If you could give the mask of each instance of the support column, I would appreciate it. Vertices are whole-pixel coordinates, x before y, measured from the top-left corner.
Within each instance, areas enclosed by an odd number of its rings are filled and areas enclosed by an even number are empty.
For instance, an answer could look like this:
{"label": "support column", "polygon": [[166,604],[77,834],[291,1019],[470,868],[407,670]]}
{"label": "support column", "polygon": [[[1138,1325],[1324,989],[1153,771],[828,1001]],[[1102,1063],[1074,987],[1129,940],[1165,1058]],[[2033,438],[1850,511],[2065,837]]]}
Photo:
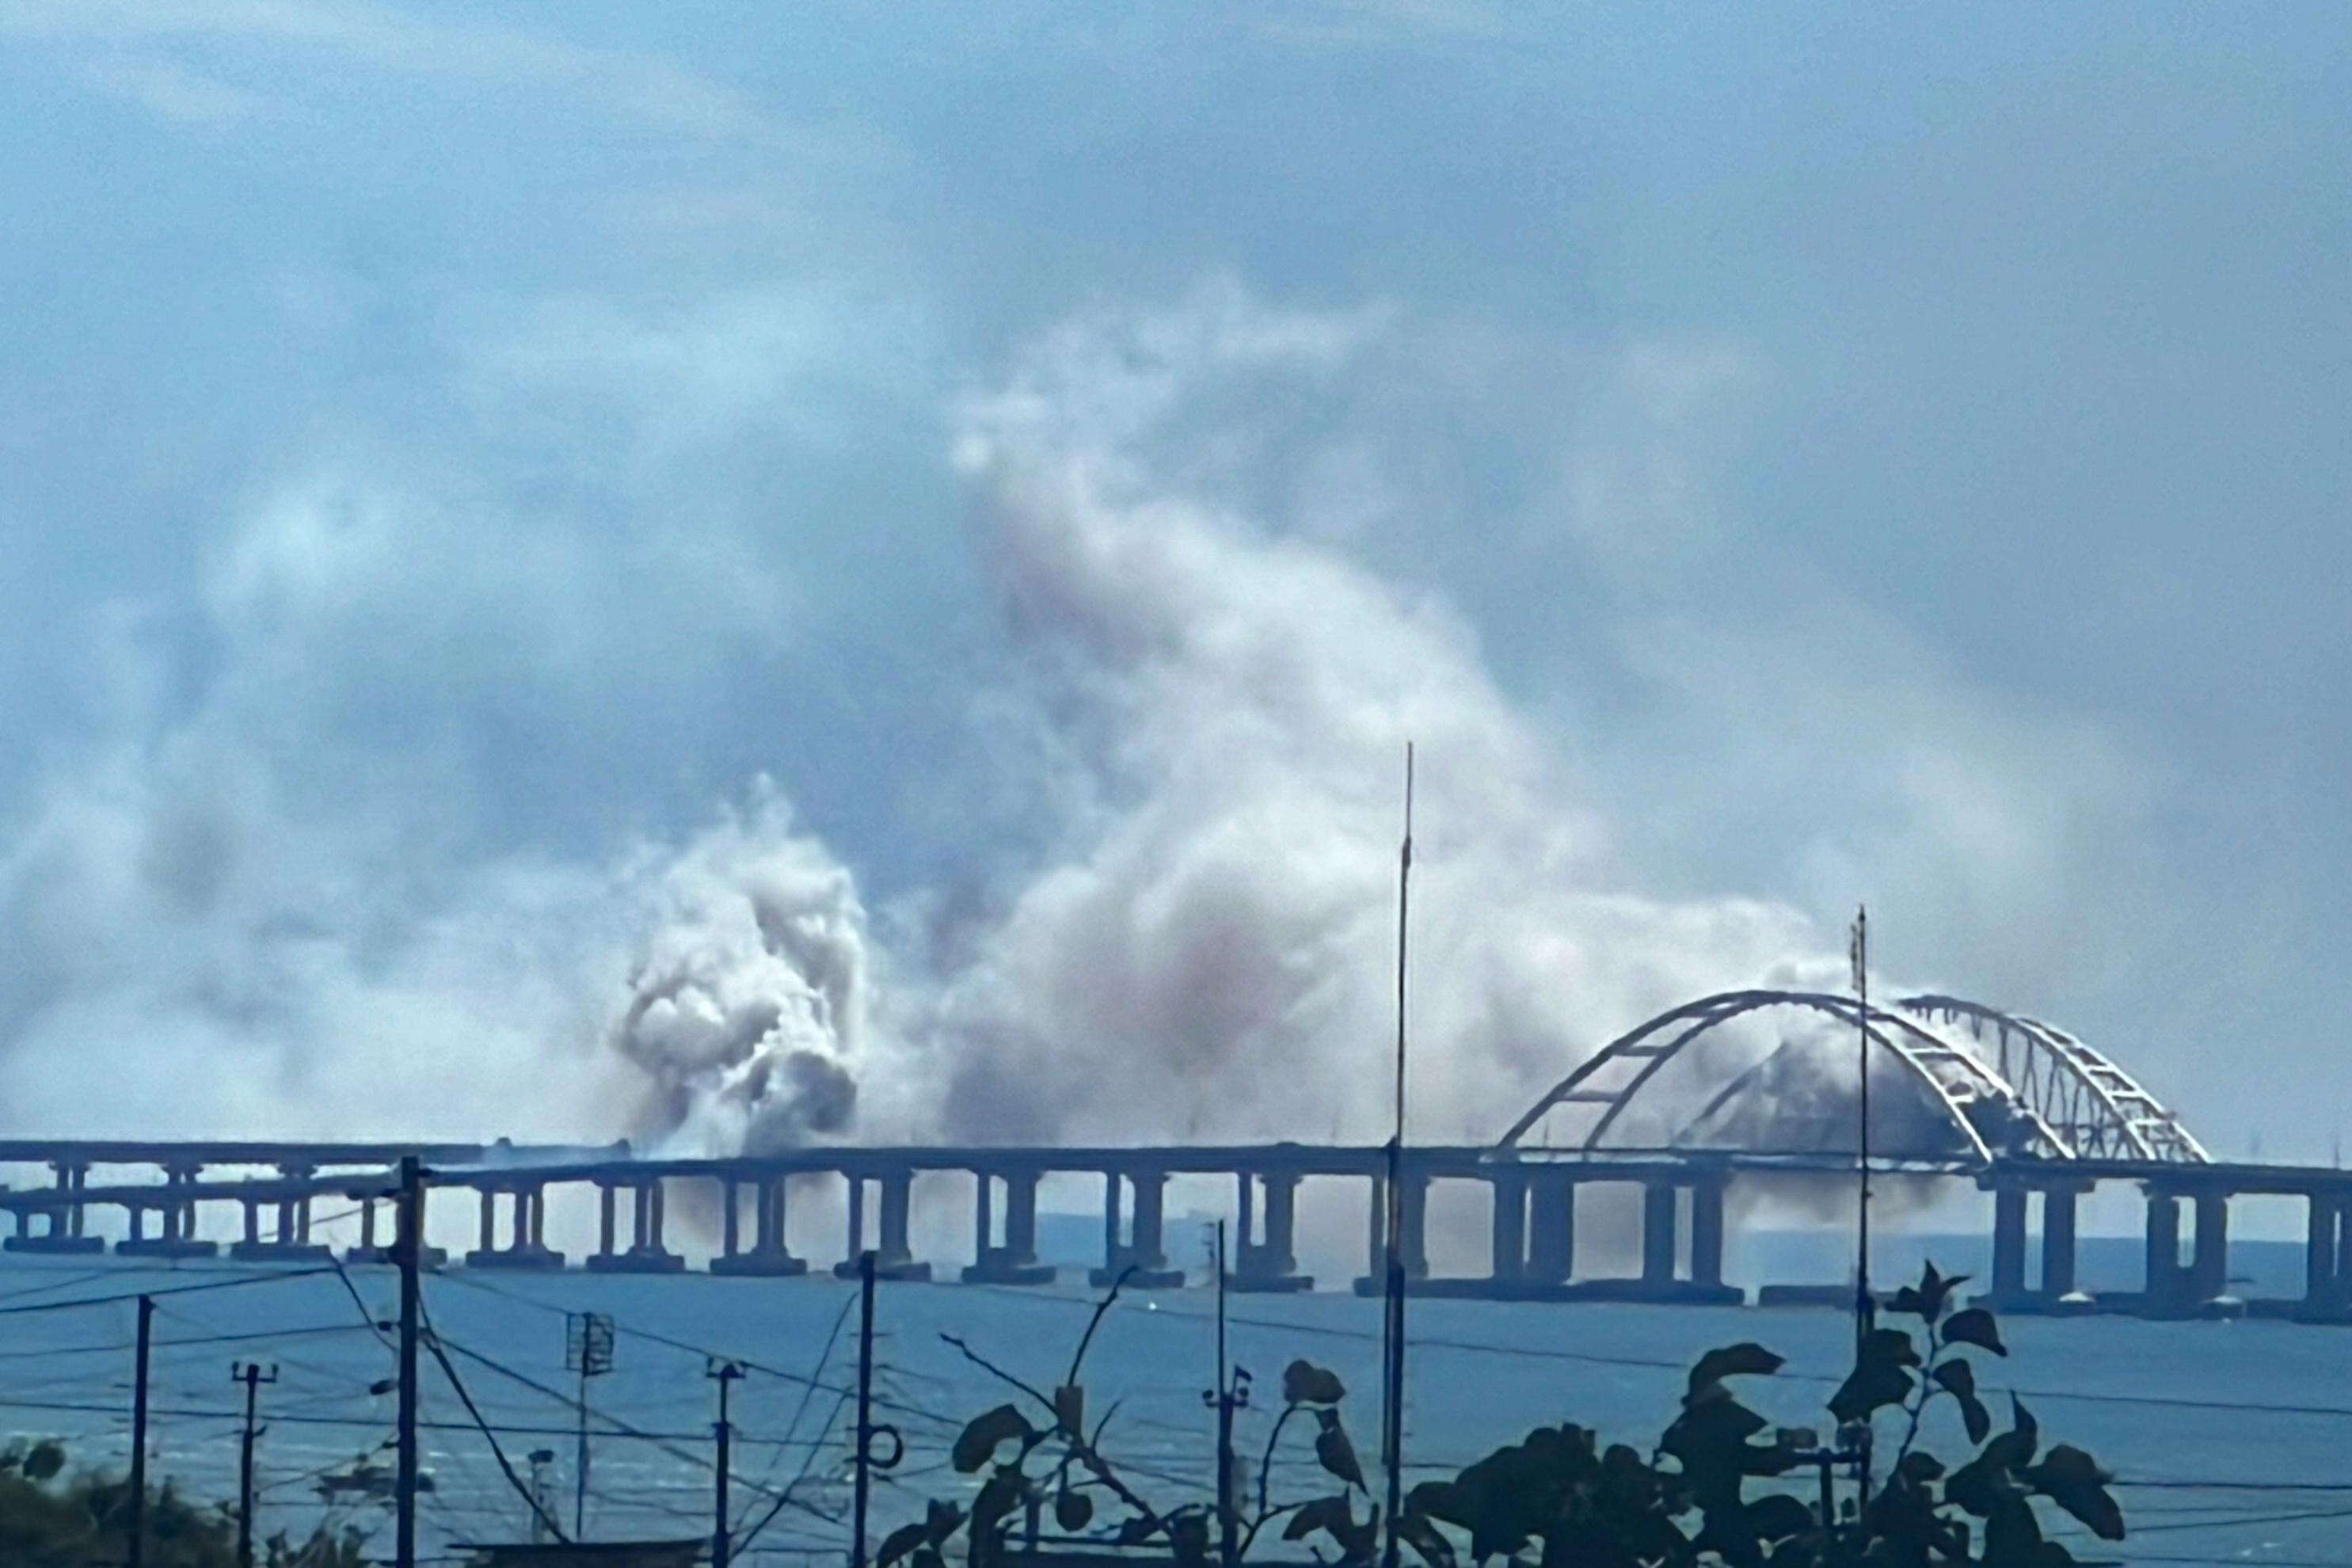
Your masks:
{"label": "support column", "polygon": [[1426,1216],[1429,1179],[1408,1170],[1402,1178],[1402,1202],[1400,1207],[1402,1228],[1401,1250],[1408,1280],[1426,1279],[1429,1273],[1426,1242]]}
{"label": "support column", "polygon": [[1164,1210],[1166,1174],[1158,1171],[1139,1170],[1127,1175],[1132,1202],[1128,1242],[1112,1268],[1089,1277],[1100,1287],[1106,1287],[1125,1273],[1129,1289],[1173,1289],[1184,1284],[1183,1269],[1171,1268],[1164,1248]]}
{"label": "support column", "polygon": [[1229,1261],[1228,1284],[1234,1290],[1264,1293],[1286,1293],[1312,1289],[1313,1279],[1298,1273],[1295,1254],[1296,1199],[1300,1177],[1286,1173],[1257,1174],[1243,1172],[1238,1178],[1239,1213],[1246,1218],[1255,1215],[1260,1223],[1255,1239],[1245,1225],[1242,1239]]}
{"label": "support column", "polygon": [[1490,1226],[1490,1282],[1501,1290],[1516,1289],[1527,1274],[1527,1233],[1528,1182],[1523,1172],[1499,1172],[1489,1180],[1492,1213]]}
{"label": "support column", "polygon": [[562,1254],[548,1249],[544,1243],[543,1187],[520,1185],[508,1189],[512,1205],[507,1247],[497,1246],[497,1188],[486,1185],[480,1190],[480,1247],[466,1255],[465,1261],[468,1267],[539,1271],[561,1270],[566,1262]]}
{"label": "support column", "polygon": [[[2024,1296],[2028,1194],[2022,1187],[2003,1186],[1994,1190],[1994,1226],[1990,1295],[1997,1305],[2008,1307]],[[2048,1253],[2045,1242],[2045,1279]]]}
{"label": "support column", "polygon": [[1105,1173],[1103,1266],[1097,1275],[1115,1279],[1125,1262],[1125,1244],[1122,1237],[1123,1223],[1123,1177],[1115,1171]]}
{"label": "support column", "polygon": [[2179,1256],[2179,1200],[2171,1194],[2151,1191],[2147,1195],[2145,1289],[2147,1310],[2155,1314],[2168,1314],[2179,1309],[2182,1285]]}
{"label": "support column", "polygon": [[906,1173],[893,1173],[881,1178],[880,1231],[877,1263],[893,1266],[908,1262],[911,1258],[908,1237],[912,1175]]}
{"label": "support column", "polygon": [[1691,1247],[1690,1281],[1699,1290],[1721,1289],[1724,1239],[1724,1186],[1718,1183],[1703,1181],[1691,1186]]}
{"label": "support column", "polygon": [[617,1250],[617,1195],[615,1186],[611,1181],[599,1179],[597,1183],[599,1212],[599,1245],[595,1257],[607,1258],[614,1256]]}
{"label": "support column", "polygon": [[[912,1259],[908,1234],[913,1172],[909,1168],[887,1169],[874,1178],[879,1188],[878,1232],[875,1247],[877,1277],[898,1281],[920,1281],[931,1279],[930,1265]],[[835,1269],[837,1276],[853,1279],[858,1276],[858,1241],[863,1238],[864,1178],[852,1178],[851,1198],[852,1248],[850,1258]]]}
{"label": "support column", "polygon": [[[667,1274],[683,1271],[685,1258],[667,1248],[665,1239],[666,1189],[663,1177],[639,1174],[631,1184],[631,1245],[625,1250],[601,1252],[587,1258],[585,1267],[598,1273]],[[543,1215],[543,1197],[535,1201],[535,1211]],[[543,1249],[543,1237],[537,1243]]]}
{"label": "support column", "polygon": [[786,1246],[786,1180],[782,1174],[759,1177],[754,1189],[754,1245],[748,1250],[732,1250],[709,1261],[709,1272],[719,1275],[776,1278],[799,1276],[807,1273],[807,1262],[791,1254]]}
{"label": "support column", "polygon": [[[82,1254],[103,1252],[107,1244],[103,1237],[85,1234],[85,1209],[77,1200],[43,1211],[39,1229],[33,1228],[25,1211],[18,1211],[16,1233],[4,1243],[7,1251]],[[52,1191],[67,1194],[78,1194],[87,1184],[88,1166],[77,1162],[52,1161]]]}
{"label": "support column", "polygon": [[132,1209],[130,1235],[115,1247],[120,1255],[178,1259],[214,1256],[217,1249],[215,1244],[195,1239],[195,1205],[186,1194],[201,1175],[201,1166],[184,1163],[166,1165],[162,1202],[153,1209],[158,1220],[155,1234],[148,1235],[142,1210]]}
{"label": "support column", "polygon": [[1531,1283],[1545,1286],[1565,1285],[1573,1275],[1575,1184],[1562,1173],[1544,1172],[1534,1176],[1530,1195],[1530,1225],[1528,1275]]}
{"label": "support column", "polygon": [[974,1251],[975,1268],[983,1268],[996,1249],[992,1208],[994,1176],[989,1172],[975,1173]]}
{"label": "support column", "polygon": [[1006,1174],[1003,1245],[993,1245],[990,1206],[992,1178],[982,1174],[976,1210],[979,1241],[975,1263],[963,1272],[968,1282],[1037,1285],[1053,1283],[1055,1268],[1038,1263],[1035,1251],[1037,1174],[1030,1171]]}
{"label": "support column", "polygon": [[2341,1310],[2336,1241],[2340,1203],[2335,1197],[2315,1192],[2307,1196],[2306,1289],[2302,1309],[2305,1316],[2330,1316]]}
{"label": "support column", "polygon": [[2224,1193],[2200,1193],[2194,1200],[2195,1231],[2189,1284],[2191,1307],[2200,1310],[2228,1295],[2228,1197]]}
{"label": "support column", "polygon": [[734,1257],[740,1250],[740,1184],[733,1180],[722,1178],[720,1184],[721,1212],[721,1257]]}
{"label": "support column", "polygon": [[2049,1188],[2042,1193],[2042,1246],[2041,1293],[2054,1304],[2077,1293],[2077,1206],[2079,1193],[2074,1187]]}
{"label": "support column", "polygon": [[1665,1182],[1654,1182],[1644,1185],[1643,1207],[1643,1282],[1651,1287],[1670,1286],[1675,1279],[1677,1226],[1677,1188]]}

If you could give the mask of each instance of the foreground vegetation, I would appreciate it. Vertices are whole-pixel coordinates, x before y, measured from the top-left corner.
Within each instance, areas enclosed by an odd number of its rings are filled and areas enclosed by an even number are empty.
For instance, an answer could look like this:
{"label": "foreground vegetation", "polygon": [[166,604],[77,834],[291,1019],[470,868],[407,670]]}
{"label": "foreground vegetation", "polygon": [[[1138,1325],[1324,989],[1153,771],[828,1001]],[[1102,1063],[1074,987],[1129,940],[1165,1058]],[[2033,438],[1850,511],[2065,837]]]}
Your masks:
{"label": "foreground vegetation", "polygon": [[[97,1470],[69,1470],[66,1450],[58,1443],[47,1441],[0,1450],[0,1563],[37,1568],[112,1568],[127,1561],[131,1491],[125,1479]],[[237,1568],[234,1511],[226,1504],[201,1504],[183,1497],[168,1483],[147,1489],[143,1558],[149,1568]],[[268,1568],[361,1568],[365,1562],[356,1530],[332,1531],[323,1523],[299,1542],[281,1533],[256,1545],[256,1560]]]}
{"label": "foreground vegetation", "polygon": [[[2063,1568],[2077,1559],[2047,1532],[2069,1518],[2105,1542],[2122,1539],[2126,1526],[2105,1474],[2084,1449],[2042,1440],[2038,1422],[2013,1396],[2001,1433],[1977,1386],[1977,1356],[2007,1354],[1990,1311],[1953,1306],[1955,1286],[1930,1267],[1889,1304],[1913,1328],[1876,1328],[1858,1343],[1855,1366],[1826,1405],[1839,1436],[1831,1447],[1769,1426],[1740,1400],[1735,1382],[1776,1373],[1783,1359],[1754,1342],[1711,1350],[1691,1370],[1679,1412],[1647,1453],[1573,1424],[1539,1427],[1457,1473],[1412,1487],[1398,1521],[1400,1540],[1426,1568],[1474,1568],[1496,1562],[1541,1568],[1699,1568],[1977,1565],[1986,1568]],[[940,1568],[957,1546],[977,1565],[997,1559],[1048,1514],[1062,1535],[1171,1556],[1183,1568],[1244,1559],[1272,1540],[1349,1568],[1375,1562],[1383,1545],[1382,1514],[1340,1416],[1346,1392],[1336,1374],[1300,1360],[1290,1364],[1253,1483],[1240,1477],[1223,1499],[1164,1509],[1152,1504],[1101,1447],[1111,1410],[1088,1426],[1081,1374],[1087,1348],[1117,1291],[1100,1304],[1063,1383],[1048,1394],[951,1338],[950,1343],[1022,1395],[971,1420],[953,1448],[955,1468],[982,1480],[969,1505],[943,1500],[884,1542],[876,1568]],[[1334,1490],[1276,1502],[1270,1495],[1276,1450],[1287,1434],[1307,1439]],[[1954,1465],[1921,1443],[1925,1415],[1939,1403],[1955,1414],[1975,1451]],[[1891,1452],[1869,1452],[1873,1417],[1899,1438]],[[1843,1478],[1843,1501],[1824,1509],[1830,1474]]]}

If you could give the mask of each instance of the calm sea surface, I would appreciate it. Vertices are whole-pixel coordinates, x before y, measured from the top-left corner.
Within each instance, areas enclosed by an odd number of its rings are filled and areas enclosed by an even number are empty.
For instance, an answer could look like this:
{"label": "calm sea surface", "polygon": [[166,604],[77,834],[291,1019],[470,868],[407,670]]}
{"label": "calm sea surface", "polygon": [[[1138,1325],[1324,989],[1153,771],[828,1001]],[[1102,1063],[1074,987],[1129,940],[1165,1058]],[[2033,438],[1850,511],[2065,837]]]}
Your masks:
{"label": "calm sea surface", "polygon": [[[753,1363],[736,1391],[735,1516],[746,1525],[790,1496],[742,1561],[837,1560],[845,1548],[845,1437],[856,1367],[855,1289],[826,1278],[785,1281],[489,1275],[454,1270],[428,1284],[428,1309],[458,1377],[520,1476],[534,1452],[567,1529],[574,1509],[575,1384],[564,1369],[564,1312],[594,1309],[618,1320],[617,1369],[593,1384],[588,1529],[604,1539],[691,1536],[709,1529],[713,1352]],[[158,1300],[151,1464],[193,1493],[226,1499],[234,1489],[239,1402],[230,1363],[248,1358],[278,1365],[259,1453],[265,1528],[307,1527],[322,1514],[320,1480],[367,1458],[386,1465],[394,1402],[370,1388],[394,1373],[393,1357],[361,1316],[392,1317],[397,1288],[383,1268],[292,1278],[212,1263],[165,1269],[80,1259],[0,1262],[0,1423],[20,1436],[63,1436],[78,1462],[119,1466],[127,1453],[134,1311],[126,1299],[58,1310],[25,1310],[150,1290]],[[2119,1475],[2133,1538],[2119,1549],[2076,1542],[2079,1555],[2130,1563],[2352,1563],[2352,1340],[2344,1331],[2271,1322],[2155,1324],[2129,1320],[2009,1320],[2011,1360],[1986,1367],[1985,1384],[2023,1395],[2051,1437],[2085,1445]],[[1752,1383],[1751,1402],[1785,1424],[1814,1426],[1851,1343],[1847,1322],[1830,1311],[1528,1305],[1427,1300],[1413,1304],[1408,1457],[1434,1474],[1544,1421],[1576,1420],[1646,1447],[1671,1415],[1688,1361],[1709,1345],[1755,1338],[1789,1357],[1782,1375]],[[963,1420],[1007,1393],[940,1340],[949,1331],[1032,1384],[1059,1383],[1090,1310],[1085,1290],[900,1285],[880,1292],[877,1395],[908,1451],[875,1503],[882,1524],[959,1486],[944,1447]],[[1120,1402],[1104,1445],[1161,1507],[1204,1494],[1212,1460],[1213,1298],[1195,1289],[1124,1300],[1104,1322],[1084,1377],[1094,1413]],[[1369,1466],[1375,1448],[1379,1303],[1326,1294],[1233,1300],[1232,1352],[1273,1398],[1283,1364],[1302,1354],[1333,1367],[1350,1386],[1349,1423]],[[525,1536],[528,1518],[445,1373],[427,1358],[430,1550]],[[2296,1249],[2252,1243],[2233,1249],[2232,1268],[2292,1294]],[[1312,1495],[1320,1479],[1300,1433],[1270,1488],[1276,1499]],[[379,1501],[332,1505],[390,1552],[389,1518]],[[2133,1254],[2116,1243],[2088,1249],[2092,1283]],[[1243,1416],[1244,1451],[1263,1446],[1269,1415]]]}

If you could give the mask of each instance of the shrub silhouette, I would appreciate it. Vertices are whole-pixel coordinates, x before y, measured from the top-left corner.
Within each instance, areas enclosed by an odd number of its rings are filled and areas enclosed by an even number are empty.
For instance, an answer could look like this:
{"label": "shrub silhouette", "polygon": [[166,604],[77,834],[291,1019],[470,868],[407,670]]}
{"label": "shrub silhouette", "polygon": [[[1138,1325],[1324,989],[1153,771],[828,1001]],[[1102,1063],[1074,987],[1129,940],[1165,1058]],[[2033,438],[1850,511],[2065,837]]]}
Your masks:
{"label": "shrub silhouette", "polygon": [[[2044,1533],[2055,1510],[2110,1541],[2126,1529],[2106,1474],[2083,1448],[2042,1443],[2038,1422],[2013,1396],[2008,1428],[1995,1436],[1971,1357],[2007,1354],[1991,1312],[1950,1305],[1955,1286],[1930,1265],[1888,1305],[1917,1328],[1875,1328],[1859,1342],[1854,1367],[1828,1402],[1829,1414],[1846,1430],[1892,1409],[1902,1435],[1891,1457],[1880,1460],[1867,1505],[1829,1520],[1784,1479],[1832,1458],[1784,1444],[1734,1391],[1734,1380],[1775,1374],[1783,1359],[1758,1343],[1710,1350],[1692,1368],[1680,1410],[1649,1455],[1575,1425],[1539,1427],[1445,1479],[1414,1486],[1399,1521],[1399,1537],[1428,1568],[1473,1568],[1499,1561],[1544,1568],[1822,1568],[1883,1563],[1891,1568],[2064,1568],[2074,1557]],[[1249,1554],[1272,1531],[1347,1568],[1359,1568],[1381,1555],[1381,1518],[1340,1416],[1346,1391],[1336,1374],[1300,1360],[1285,1370],[1281,1405],[1250,1487],[1214,1501],[1159,1510],[1125,1479],[1100,1446],[1116,1405],[1087,1430],[1080,1377],[1087,1343],[1118,1294],[1116,1288],[1097,1307],[1063,1384],[1049,1395],[945,1335],[966,1357],[1024,1397],[988,1411],[965,1426],[950,1456],[960,1473],[986,1476],[971,1507],[940,1501],[883,1542],[875,1568],[939,1568],[958,1535],[974,1564],[1001,1555],[1015,1525],[1050,1509],[1066,1533],[1095,1532],[1105,1543],[1164,1551],[1183,1568],[1205,1565],[1229,1531],[1236,1557]],[[1295,1424],[1337,1489],[1324,1495],[1276,1503],[1268,1495],[1276,1451]],[[1938,1401],[1951,1405],[1977,1452],[1952,1468],[1919,1446],[1923,1416]],[[1097,1497],[1126,1510],[1116,1524],[1097,1526]]]}
{"label": "shrub silhouette", "polygon": [[[67,1472],[67,1451],[56,1441],[44,1441],[0,1450],[0,1563],[41,1564],[45,1568],[94,1568],[122,1563],[128,1547],[131,1490],[126,1481],[100,1471]],[[226,1505],[193,1502],[168,1483],[148,1489],[145,1505],[145,1561],[153,1568],[236,1568],[234,1514]],[[281,1534],[261,1544],[257,1555],[268,1568],[360,1568],[363,1562],[357,1531],[335,1531],[323,1525],[299,1542]]]}

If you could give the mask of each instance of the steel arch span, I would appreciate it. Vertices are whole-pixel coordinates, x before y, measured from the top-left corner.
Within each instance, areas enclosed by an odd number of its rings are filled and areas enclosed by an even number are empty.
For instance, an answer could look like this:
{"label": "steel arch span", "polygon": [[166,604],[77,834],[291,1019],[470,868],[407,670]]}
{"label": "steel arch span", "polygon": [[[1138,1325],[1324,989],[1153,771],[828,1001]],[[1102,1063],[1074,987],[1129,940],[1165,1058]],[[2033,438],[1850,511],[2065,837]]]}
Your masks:
{"label": "steel arch span", "polygon": [[2210,1163],[2210,1155],[2179,1120],[2115,1061],[2074,1036],[2044,1022],[1948,995],[1926,994],[1903,998],[1896,1005],[1914,1016],[1949,1026],[1965,1026],[1974,1047],[1989,1054],[1990,1066],[2064,1138],[2076,1156],[2192,1163]]}
{"label": "steel arch span", "polygon": [[[1501,1137],[1498,1151],[1534,1152],[1525,1139],[1548,1118],[1563,1110],[1584,1117],[1565,1144],[1548,1139],[1544,1148],[1585,1152],[1625,1147],[1610,1138],[1623,1114],[1654,1089],[1661,1071],[1713,1030],[1748,1016],[1783,1008],[1813,1014],[1866,1038],[1874,1056],[1873,1083],[1888,1071],[1916,1088],[1918,1098],[1951,1135],[1953,1155],[1981,1169],[2004,1157],[2069,1160],[2121,1157],[2202,1163],[2206,1152],[2172,1116],[2103,1055],[2049,1026],[1946,996],[1910,997],[1889,1008],[1862,1005],[1853,996],[1829,993],[1754,989],[1717,994],[1667,1011],[1614,1039],[1549,1090]],[[1718,1084],[1683,1123],[1685,1133],[1759,1089],[1771,1057]]]}

